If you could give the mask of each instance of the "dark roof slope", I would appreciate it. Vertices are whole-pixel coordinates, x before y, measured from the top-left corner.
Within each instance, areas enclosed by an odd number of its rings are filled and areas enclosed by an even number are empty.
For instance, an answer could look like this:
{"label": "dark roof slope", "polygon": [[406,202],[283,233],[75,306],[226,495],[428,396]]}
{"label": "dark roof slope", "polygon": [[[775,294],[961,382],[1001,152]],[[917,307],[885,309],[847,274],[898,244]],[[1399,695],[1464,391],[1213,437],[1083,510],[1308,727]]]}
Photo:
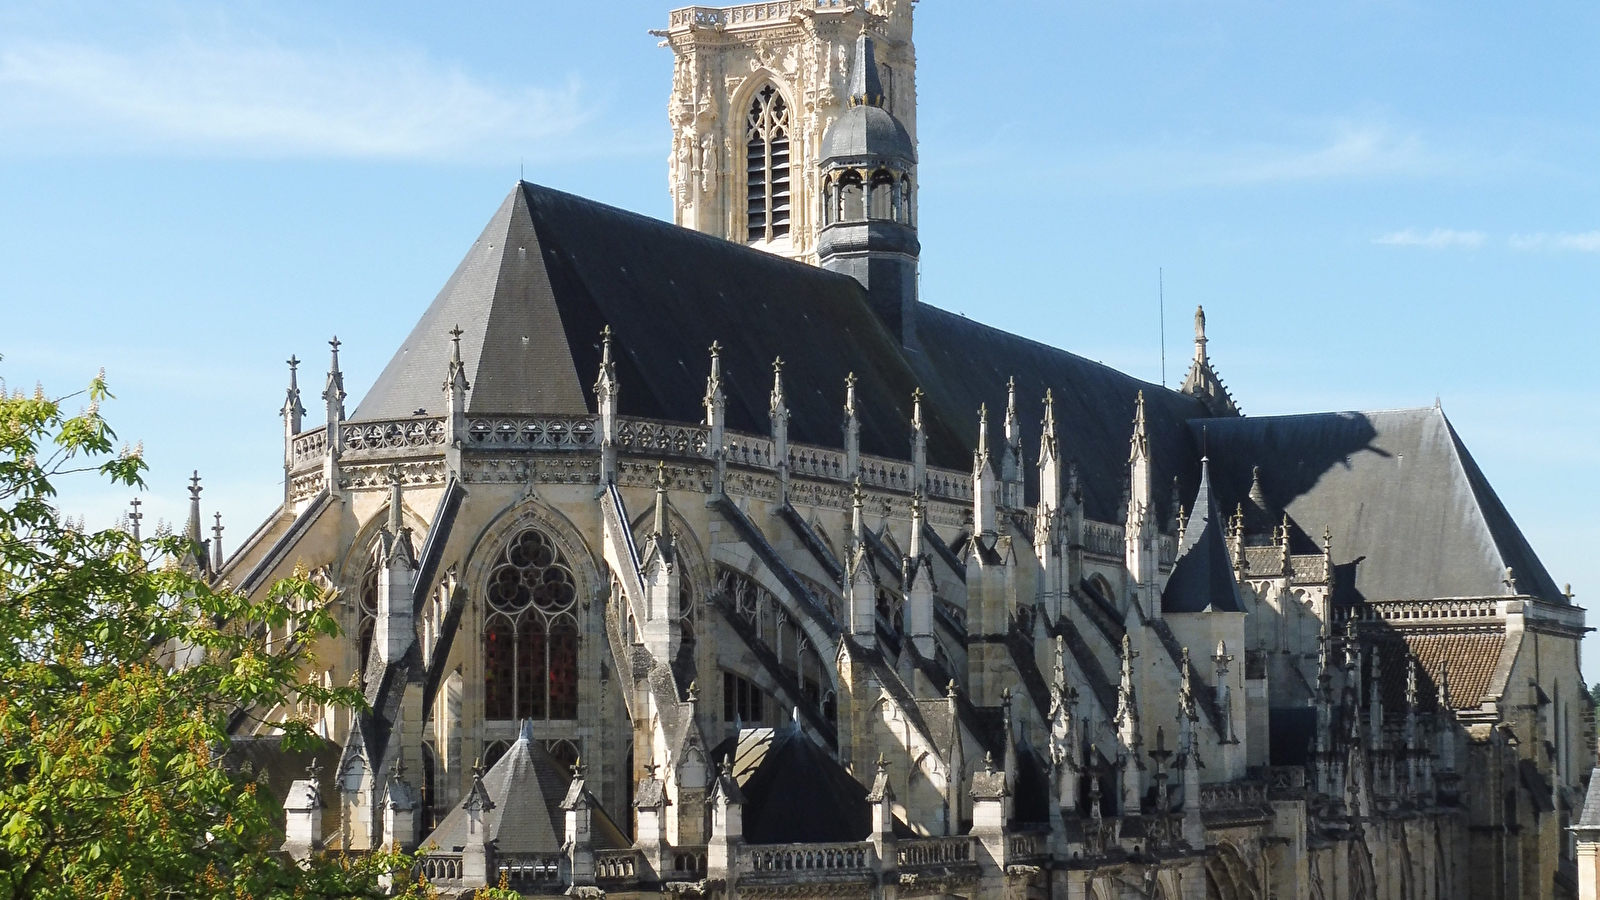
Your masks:
{"label": "dark roof slope", "polygon": [[1240,612],[1244,610],[1227,545],[1221,516],[1210,482],[1208,461],[1202,459],[1200,483],[1174,564],[1162,592],[1161,603],[1163,613],[1188,613],[1214,611]]}
{"label": "dark roof slope", "polygon": [[978,405],[988,403],[996,439],[1005,404],[1007,377],[1017,376],[1025,455],[1033,459],[1039,441],[1040,397],[1052,387],[1067,455],[1080,461],[1091,517],[1113,519],[1131,431],[1134,397],[1143,388],[1160,477],[1169,481],[1179,459],[1193,459],[1182,420],[1206,413],[1198,401],[1146,383],[1064,351],[1002,332],[927,305],[917,307],[922,352],[906,352],[873,313],[860,285],[850,278],[554,190],[522,182],[503,203],[471,251],[358,407],[353,419],[411,416],[417,408],[440,412],[452,327],[460,324],[472,413],[593,412],[600,330],[613,329],[622,414],[700,422],[710,343],[721,343],[729,429],[766,434],[773,359],[782,356],[792,441],[841,447],[845,376],[855,371],[863,453],[908,459],[912,393],[924,389],[930,463],[965,470],[976,442]]}
{"label": "dark roof slope", "polygon": [[[1243,499],[1249,490],[1252,466],[1261,466],[1261,486],[1270,507],[1287,511],[1301,540],[1320,539],[1325,526],[1331,527],[1336,567],[1353,566],[1353,580],[1347,580],[1341,601],[1508,595],[1506,568],[1512,568],[1518,592],[1561,604],[1567,602],[1460,440],[1440,408],[1208,420],[1205,425],[1215,485],[1222,497]],[[1314,548],[1303,544],[1294,550],[1306,553]]]}
{"label": "dark roof slope", "polygon": [[[937,392],[942,408],[957,410],[953,427],[967,447],[975,446],[979,404],[990,407],[991,450],[999,452],[1008,378],[1015,377],[1024,456],[1030,465],[1036,463],[1042,427],[1042,399],[1047,389],[1053,392],[1057,433],[1064,458],[1078,463],[1088,518],[1116,522],[1122,491],[1128,482],[1127,466],[1137,395],[1145,392],[1147,432],[1151,444],[1159,521],[1165,521],[1172,511],[1166,508],[1174,475],[1193,471],[1197,450],[1183,423],[1209,414],[1198,400],[1140,380],[1112,368],[1065,351],[985,325],[935,307],[918,304],[916,329],[922,352],[909,354],[930,395]],[[1029,502],[1034,502],[1037,485],[1031,471],[1026,481]]]}
{"label": "dark roof slope", "polygon": [[743,815],[744,840],[757,844],[839,842],[864,840],[870,829],[870,810],[865,788],[796,726],[776,728],[762,761],[741,787],[746,800]]}

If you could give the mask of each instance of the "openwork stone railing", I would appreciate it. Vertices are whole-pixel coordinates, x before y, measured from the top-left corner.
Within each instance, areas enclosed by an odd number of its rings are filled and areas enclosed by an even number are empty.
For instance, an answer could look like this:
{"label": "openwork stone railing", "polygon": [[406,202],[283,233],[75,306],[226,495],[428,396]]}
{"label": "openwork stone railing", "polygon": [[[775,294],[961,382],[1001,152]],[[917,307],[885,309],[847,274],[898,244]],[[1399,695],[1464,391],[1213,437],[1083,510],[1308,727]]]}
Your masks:
{"label": "openwork stone railing", "polygon": [[599,449],[597,418],[592,416],[560,417],[508,417],[468,418],[467,423],[467,443],[474,447],[504,447],[543,450],[570,450]]}
{"label": "openwork stone railing", "polygon": [[1222,809],[1237,809],[1263,806],[1267,801],[1267,786],[1263,784],[1233,783],[1214,785],[1202,785],[1200,789],[1201,810]]}
{"label": "openwork stone railing", "polygon": [[446,886],[457,884],[461,880],[463,871],[462,855],[458,853],[447,853],[431,852],[416,859],[414,874],[432,884]]}
{"label": "openwork stone railing", "polygon": [[853,477],[847,473],[846,456],[843,452],[821,448],[799,445],[789,447],[789,470],[792,475],[805,475],[835,480]]}
{"label": "openwork stone railing", "polygon": [[[560,416],[481,415],[466,418],[463,443],[470,450],[555,451],[600,451],[601,444],[600,420],[596,415]],[[847,454],[837,449],[791,443],[787,463],[790,476],[849,482],[859,475],[865,486],[905,493],[915,489],[909,462],[862,455],[859,473],[847,471]],[[445,417],[418,417],[403,419],[340,423],[343,452],[354,455],[400,453],[411,451],[441,452],[448,440]],[[631,417],[617,417],[617,451],[627,454],[712,459],[714,454],[708,426]],[[768,437],[727,432],[722,447],[727,465],[775,471],[778,461],[774,442]],[[928,498],[963,503],[972,501],[972,478],[967,473],[929,468],[925,488]],[[318,465],[327,453],[326,427],[297,434],[290,443],[291,468],[301,473]]]}
{"label": "openwork stone railing", "polygon": [[764,468],[775,468],[775,447],[773,442],[768,439],[744,435],[728,434],[725,440],[725,457],[728,464]]}
{"label": "openwork stone railing", "polygon": [[419,417],[410,419],[354,423],[346,423],[340,427],[345,450],[352,452],[434,447],[445,445],[445,424],[442,418]]}
{"label": "openwork stone railing", "polygon": [[969,836],[957,836],[916,839],[899,842],[897,848],[897,865],[902,870],[912,870],[922,868],[935,868],[974,864],[973,838]]}
{"label": "openwork stone railing", "polygon": [[1007,838],[1007,860],[1020,861],[1039,858],[1048,854],[1048,833],[1040,832],[1023,832],[1011,834]]}
{"label": "openwork stone railing", "polygon": [[1107,556],[1120,557],[1125,553],[1124,528],[1114,524],[1085,520],[1084,525],[1084,539],[1085,549],[1092,553]]}
{"label": "openwork stone railing", "polygon": [[595,866],[596,878],[603,881],[632,880],[638,878],[642,868],[640,851],[634,849],[599,851],[595,853]]}
{"label": "openwork stone railing", "polygon": [[326,454],[326,427],[321,427],[316,429],[303,432],[295,436],[291,442],[291,455],[292,465],[296,468],[319,460]]}
{"label": "openwork stone railing", "polygon": [[832,844],[750,845],[743,854],[743,870],[753,872],[869,872],[873,863],[873,849],[871,844],[863,843]]}
{"label": "openwork stone railing", "polygon": [[1416,622],[1421,623],[1496,618],[1499,614],[1499,602],[1492,598],[1481,599],[1384,601],[1368,601],[1367,612],[1362,618],[1368,620]]}
{"label": "openwork stone railing", "polygon": [[497,881],[503,877],[511,888],[530,887],[558,882],[562,879],[563,855],[557,854],[501,854],[496,856]]}
{"label": "openwork stone railing", "polygon": [[709,429],[703,426],[692,426],[646,419],[619,418],[617,426],[617,448],[625,452],[700,457],[707,456],[710,436]]}
{"label": "openwork stone railing", "polygon": [[684,845],[675,848],[673,855],[673,868],[669,880],[697,880],[705,875],[707,866],[707,847],[703,845]]}

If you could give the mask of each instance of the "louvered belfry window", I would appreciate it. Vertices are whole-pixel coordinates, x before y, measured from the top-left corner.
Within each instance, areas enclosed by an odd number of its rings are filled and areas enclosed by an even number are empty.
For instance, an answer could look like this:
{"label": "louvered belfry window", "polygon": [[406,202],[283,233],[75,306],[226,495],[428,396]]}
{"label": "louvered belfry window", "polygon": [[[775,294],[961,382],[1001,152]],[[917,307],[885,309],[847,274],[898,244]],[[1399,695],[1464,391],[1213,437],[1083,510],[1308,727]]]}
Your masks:
{"label": "louvered belfry window", "polygon": [[769,84],[754,97],[747,117],[747,226],[749,242],[770,241],[789,235],[790,221],[790,180],[791,174],[789,144],[790,111],[782,95]]}

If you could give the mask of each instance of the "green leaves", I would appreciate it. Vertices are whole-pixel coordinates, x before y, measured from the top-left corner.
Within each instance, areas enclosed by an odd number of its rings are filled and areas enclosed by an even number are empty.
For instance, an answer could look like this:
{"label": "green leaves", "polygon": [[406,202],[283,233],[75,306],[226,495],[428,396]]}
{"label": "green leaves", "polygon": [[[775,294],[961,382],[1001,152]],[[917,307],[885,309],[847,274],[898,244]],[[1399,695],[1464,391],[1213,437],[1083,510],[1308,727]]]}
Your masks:
{"label": "green leaves", "polygon": [[146,467],[137,450],[115,450],[115,435],[98,410],[110,394],[100,375],[77,397],[88,404],[76,416],[63,413],[63,399],[0,393],[0,898],[155,897],[383,897],[379,876],[410,871],[405,857],[318,858],[302,868],[274,852],[281,841],[275,803],[246,775],[226,768],[230,720],[243,715],[293,750],[317,739],[297,710],[361,706],[356,688],[325,688],[312,674],[309,647],[340,632],[329,606],[335,597],[301,572],[275,586],[258,602],[174,564],[197,550],[179,536],[138,540],[116,528],[91,533],[71,526],[51,503],[61,478],[84,477],[140,488]]}

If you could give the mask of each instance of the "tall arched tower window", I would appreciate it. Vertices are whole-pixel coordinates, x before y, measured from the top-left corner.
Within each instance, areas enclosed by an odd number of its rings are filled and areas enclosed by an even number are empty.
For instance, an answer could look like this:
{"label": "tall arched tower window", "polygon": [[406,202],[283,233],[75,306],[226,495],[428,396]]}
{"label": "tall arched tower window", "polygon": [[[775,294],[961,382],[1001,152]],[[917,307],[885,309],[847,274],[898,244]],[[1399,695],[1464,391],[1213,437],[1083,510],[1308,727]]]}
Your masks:
{"label": "tall arched tower window", "polygon": [[767,85],[753,97],[747,116],[747,234],[749,242],[770,241],[789,235],[790,221],[790,186],[791,172],[789,147],[790,113],[787,103],[773,85]]}
{"label": "tall arched tower window", "polygon": [[524,719],[576,719],[577,711],[578,624],[574,612],[577,590],[576,578],[552,540],[538,530],[527,528],[513,536],[491,570],[487,591],[488,609],[484,630],[485,717],[492,720]]}

